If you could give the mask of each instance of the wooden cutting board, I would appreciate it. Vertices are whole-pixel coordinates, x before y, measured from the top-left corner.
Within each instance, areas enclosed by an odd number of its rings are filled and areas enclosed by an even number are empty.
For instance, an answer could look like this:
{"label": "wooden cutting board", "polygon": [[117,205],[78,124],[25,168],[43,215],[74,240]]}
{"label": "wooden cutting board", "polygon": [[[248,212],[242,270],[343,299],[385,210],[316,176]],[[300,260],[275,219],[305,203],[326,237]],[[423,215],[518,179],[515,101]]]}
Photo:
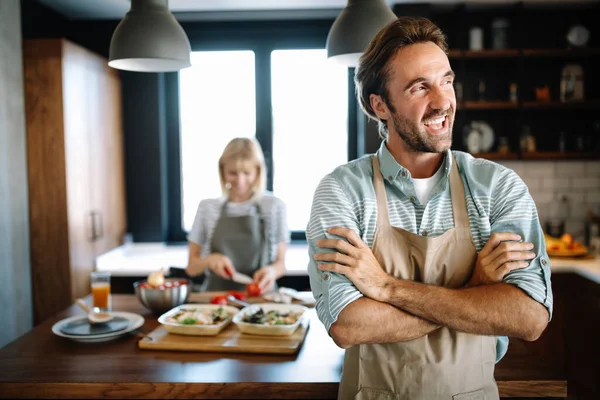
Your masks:
{"label": "wooden cutting board", "polygon": [[291,336],[263,336],[243,334],[232,322],[216,336],[196,336],[169,334],[161,325],[138,341],[138,348],[146,350],[195,351],[202,352],[224,352],[270,354],[297,354],[306,336],[308,330],[310,318],[305,318],[303,322]]}
{"label": "wooden cutting board", "polygon": [[[208,304],[213,297],[219,295],[226,295],[228,292],[213,292],[191,292],[188,298],[187,303],[195,303]],[[315,303],[314,297],[313,297],[311,292],[299,292],[298,295],[302,300],[297,299],[293,299],[292,302],[294,304],[298,304],[303,305],[309,307],[313,307]],[[249,297],[244,302],[251,303],[269,303],[270,301],[266,300],[261,296],[255,296]]]}

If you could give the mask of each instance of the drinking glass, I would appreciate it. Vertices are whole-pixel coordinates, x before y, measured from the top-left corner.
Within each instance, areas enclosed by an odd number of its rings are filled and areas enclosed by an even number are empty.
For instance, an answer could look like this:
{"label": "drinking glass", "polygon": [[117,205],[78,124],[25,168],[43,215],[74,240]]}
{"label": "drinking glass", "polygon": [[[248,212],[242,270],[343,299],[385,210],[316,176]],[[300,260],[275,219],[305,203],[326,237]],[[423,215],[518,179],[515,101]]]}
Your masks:
{"label": "drinking glass", "polygon": [[93,301],[93,306],[96,312],[105,311],[111,311],[111,297],[110,293],[111,291],[110,280],[111,276],[110,272],[100,271],[96,271],[91,273],[91,286]]}

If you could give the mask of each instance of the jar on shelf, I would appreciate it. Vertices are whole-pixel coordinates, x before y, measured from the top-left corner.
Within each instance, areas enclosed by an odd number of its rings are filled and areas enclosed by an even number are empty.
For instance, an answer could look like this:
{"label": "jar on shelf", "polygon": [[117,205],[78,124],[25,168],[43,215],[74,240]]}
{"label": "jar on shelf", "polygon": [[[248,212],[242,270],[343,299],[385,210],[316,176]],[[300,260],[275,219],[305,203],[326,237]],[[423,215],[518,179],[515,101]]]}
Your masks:
{"label": "jar on shelf", "polygon": [[505,49],[509,47],[508,41],[508,37],[509,21],[504,18],[497,18],[492,21],[492,31],[491,29],[492,37],[492,49]]}
{"label": "jar on shelf", "polygon": [[507,137],[503,136],[504,137],[499,137],[498,142],[498,152],[502,154],[509,154],[510,152],[510,148],[509,141]]}
{"label": "jar on shelf", "polygon": [[560,98],[561,102],[576,101],[582,101],[584,98],[584,85],[583,70],[580,64],[567,64],[562,71],[560,85]]}

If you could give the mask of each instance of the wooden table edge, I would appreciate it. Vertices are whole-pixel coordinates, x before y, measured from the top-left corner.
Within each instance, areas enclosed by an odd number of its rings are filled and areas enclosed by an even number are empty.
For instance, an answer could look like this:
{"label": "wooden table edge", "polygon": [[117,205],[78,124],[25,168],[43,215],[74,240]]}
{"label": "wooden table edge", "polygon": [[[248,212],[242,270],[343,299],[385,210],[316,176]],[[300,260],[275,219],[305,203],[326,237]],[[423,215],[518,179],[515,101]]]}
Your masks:
{"label": "wooden table edge", "polygon": [[[128,382],[111,383],[93,382],[74,382],[56,383],[34,382],[0,382],[0,398],[149,398],[185,398],[196,397],[217,399],[221,398],[236,399],[254,398],[275,399],[337,399],[338,383],[329,382],[317,383],[237,382],[219,383],[174,383],[160,382],[150,383]],[[539,381],[497,381],[500,397],[560,397],[565,398],[567,394],[567,382],[559,380]]]}

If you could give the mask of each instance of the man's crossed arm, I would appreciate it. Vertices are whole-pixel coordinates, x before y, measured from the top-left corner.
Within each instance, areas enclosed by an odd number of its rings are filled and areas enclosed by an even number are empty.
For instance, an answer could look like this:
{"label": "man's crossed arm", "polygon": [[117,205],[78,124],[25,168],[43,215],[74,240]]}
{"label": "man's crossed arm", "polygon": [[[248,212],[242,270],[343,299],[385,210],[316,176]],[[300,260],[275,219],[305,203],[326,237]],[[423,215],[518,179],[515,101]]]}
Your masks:
{"label": "man's crossed arm", "polygon": [[506,335],[534,341],[544,330],[548,320],[548,313],[545,307],[513,285],[500,283],[505,274],[515,269],[524,268],[529,264],[525,261],[535,257],[534,253],[529,252],[533,247],[531,243],[511,242],[521,240],[518,235],[510,233],[494,233],[479,254],[473,275],[466,287],[459,289],[451,289],[398,279],[390,276],[382,269],[371,250],[352,230],[345,228],[330,228],[328,232],[346,239],[322,239],[315,244],[319,247],[337,250],[329,253],[318,253],[314,256],[320,270],[344,274],[366,296],[351,303],[342,310],[337,320],[330,328],[330,334],[339,346],[344,348],[363,343],[382,343],[412,340],[429,333],[441,326],[465,332],[484,335]]}

